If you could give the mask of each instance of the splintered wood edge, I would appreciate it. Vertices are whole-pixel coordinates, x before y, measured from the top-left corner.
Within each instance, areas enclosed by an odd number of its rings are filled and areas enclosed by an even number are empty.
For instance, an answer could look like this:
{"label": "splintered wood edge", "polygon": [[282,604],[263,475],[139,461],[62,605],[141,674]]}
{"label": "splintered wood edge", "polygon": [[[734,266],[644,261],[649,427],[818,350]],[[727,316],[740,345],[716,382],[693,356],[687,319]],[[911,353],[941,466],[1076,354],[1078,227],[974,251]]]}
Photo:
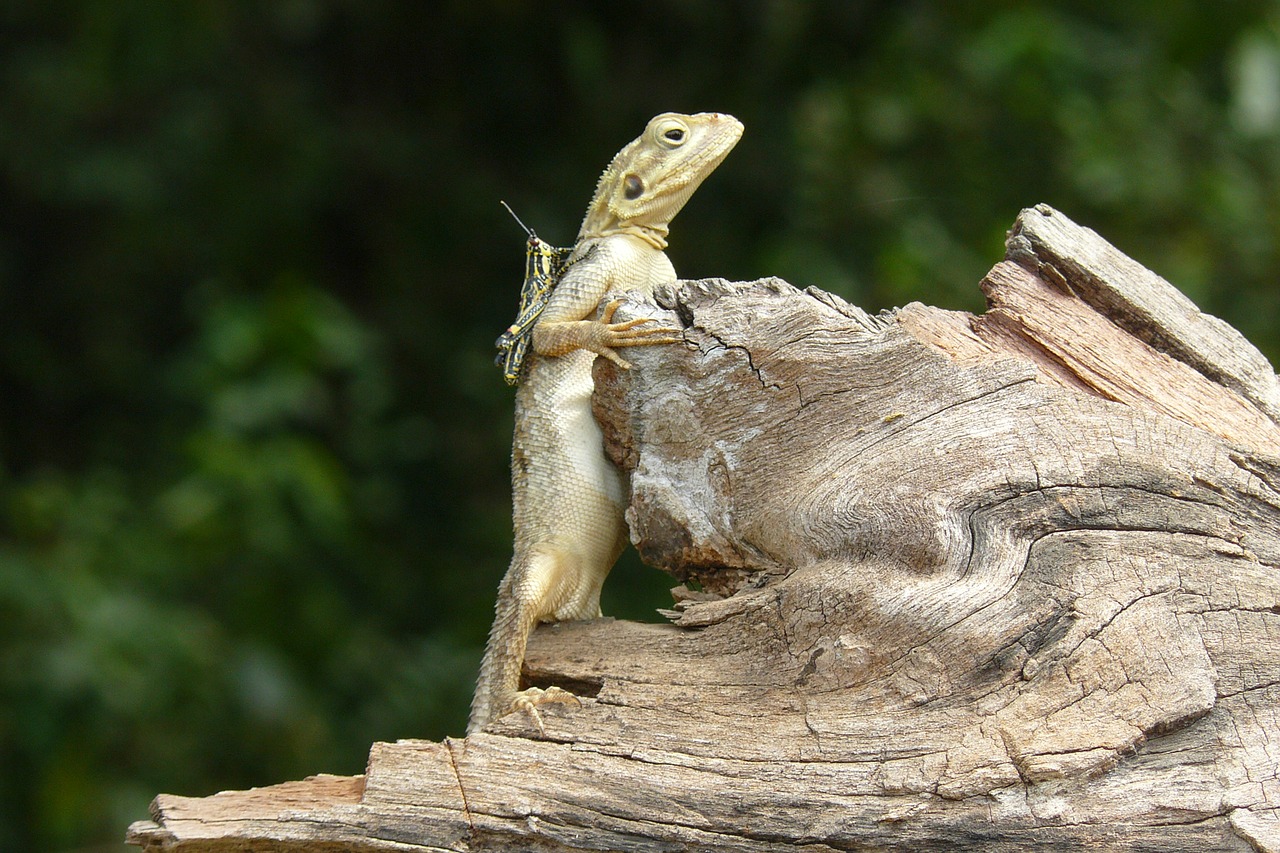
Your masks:
{"label": "splintered wood edge", "polygon": [[1245,447],[1274,451],[1280,447],[1280,426],[1256,406],[1233,389],[1213,381],[1182,360],[1177,359],[1124,330],[1077,296],[1055,287],[1040,275],[1008,261],[997,264],[982,282],[988,296],[990,309],[972,323],[979,336],[1023,353],[1037,363],[1044,373],[1065,385],[1107,399],[1163,413]]}
{"label": "splintered wood edge", "polygon": [[1055,279],[1126,330],[1173,357],[1188,364],[1213,381],[1238,392],[1274,420],[1280,422],[1280,381],[1267,359],[1244,335],[1221,319],[1204,312],[1169,282],[1129,257],[1092,230],[1078,224],[1048,205],[1042,204],[1022,211],[1009,234],[1006,258]]}
{"label": "splintered wood edge", "polygon": [[302,842],[334,838],[328,829],[316,830],[311,822],[296,820],[299,815],[320,815],[344,807],[356,806],[361,802],[365,788],[365,775],[343,776],[320,774],[303,779],[240,791],[226,791],[205,797],[188,797],[165,794],[157,796],[151,806],[152,820],[135,822],[128,828],[126,842],[150,850],[180,849],[186,851],[245,849],[246,842],[253,841],[255,850],[271,850],[271,846],[257,846],[259,841]]}
{"label": "splintered wood edge", "polygon": [[1200,310],[1164,279],[1133,261],[1092,231],[1044,205],[1023,211],[1010,234],[1006,260],[996,264],[980,284],[989,304],[986,312],[976,316],[913,303],[897,311],[895,319],[918,339],[940,349],[959,362],[973,364],[1011,356],[1035,364],[1041,381],[1093,396],[1159,412],[1216,435],[1236,445],[1274,455],[1280,450],[1280,422],[1271,406],[1272,389],[1280,390],[1265,358],[1234,329]]}

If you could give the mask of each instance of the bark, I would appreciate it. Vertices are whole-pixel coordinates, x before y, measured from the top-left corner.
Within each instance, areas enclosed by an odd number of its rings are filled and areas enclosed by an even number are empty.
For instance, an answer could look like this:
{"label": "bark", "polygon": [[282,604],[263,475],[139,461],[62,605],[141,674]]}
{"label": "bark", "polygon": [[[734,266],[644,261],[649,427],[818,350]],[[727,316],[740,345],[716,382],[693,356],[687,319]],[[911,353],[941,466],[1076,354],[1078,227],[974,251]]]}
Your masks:
{"label": "bark", "polygon": [[374,745],[365,777],[327,777],[197,800],[162,795],[129,838],[146,849],[215,850],[1128,850],[1280,850],[1280,385],[1270,365],[1244,338],[1089,231],[1044,206],[1023,212],[1010,234],[1007,257],[982,282],[990,307],[981,317],[914,304],[874,317],[819,290],[800,291],[779,280],[681,282],[630,311],[684,328],[687,345],[633,349],[630,372],[598,359],[596,405],[612,457],[632,474],[628,521],[642,557],[685,581],[669,624],[569,623],[538,629],[525,666],[530,683],[564,685],[586,697],[582,707],[545,706],[545,737],[523,715],[510,715],[471,739]]}

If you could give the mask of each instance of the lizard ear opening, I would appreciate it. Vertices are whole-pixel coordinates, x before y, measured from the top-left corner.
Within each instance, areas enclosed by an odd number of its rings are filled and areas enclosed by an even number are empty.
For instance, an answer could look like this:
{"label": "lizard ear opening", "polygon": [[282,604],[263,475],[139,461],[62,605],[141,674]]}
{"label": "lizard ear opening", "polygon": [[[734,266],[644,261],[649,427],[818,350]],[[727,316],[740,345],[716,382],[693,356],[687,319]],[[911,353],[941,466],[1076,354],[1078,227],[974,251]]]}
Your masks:
{"label": "lizard ear opening", "polygon": [[624,180],[624,195],[627,200],[637,200],[644,192],[644,186],[643,182],[638,176],[632,175],[627,175]]}

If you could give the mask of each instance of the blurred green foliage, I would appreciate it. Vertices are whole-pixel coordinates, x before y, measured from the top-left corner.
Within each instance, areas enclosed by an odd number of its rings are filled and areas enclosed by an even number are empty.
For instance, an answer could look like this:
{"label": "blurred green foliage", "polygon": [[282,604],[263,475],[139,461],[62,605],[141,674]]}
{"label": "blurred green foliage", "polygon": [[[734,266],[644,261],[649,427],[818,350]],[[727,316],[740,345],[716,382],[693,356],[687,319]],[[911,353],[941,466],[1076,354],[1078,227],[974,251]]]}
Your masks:
{"label": "blurred green foliage", "polygon": [[[460,734],[497,581],[508,561],[510,393],[491,364],[491,341],[513,316],[524,240],[496,202],[503,197],[549,241],[569,243],[600,168],[657,111],[715,109],[742,117],[748,134],[674,228],[672,256],[683,275],[747,279],[770,274],[832,290],[871,310],[916,300],[980,311],[979,278],[1001,256],[1003,235],[1020,208],[1045,201],[1087,224],[1249,335],[1274,361],[1279,353],[1280,7],[1273,2],[1192,3],[676,2],[585,4],[283,0],[279,2],[88,0],[0,7],[0,837],[0,850],[113,849],[156,791],[202,794],[326,772],[359,773],[371,740]],[[667,579],[629,559],[607,586],[605,611],[639,618],[662,602]]]}

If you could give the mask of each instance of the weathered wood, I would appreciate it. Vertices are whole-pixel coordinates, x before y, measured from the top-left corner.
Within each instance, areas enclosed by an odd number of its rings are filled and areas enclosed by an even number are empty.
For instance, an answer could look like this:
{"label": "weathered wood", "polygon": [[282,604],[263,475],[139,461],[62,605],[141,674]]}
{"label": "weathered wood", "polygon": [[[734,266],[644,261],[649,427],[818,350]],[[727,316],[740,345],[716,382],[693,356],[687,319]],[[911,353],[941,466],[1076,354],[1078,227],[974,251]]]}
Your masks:
{"label": "weathered wood", "polygon": [[531,642],[525,676],[587,694],[582,707],[545,707],[546,736],[517,714],[466,740],[374,744],[365,778],[324,778],[198,800],[162,796],[129,838],[147,849],[204,850],[1043,850],[1280,851],[1280,401],[1272,368],[1244,339],[1087,230],[1045,207],[1024,211],[1011,233],[1008,257],[982,282],[991,307],[980,317],[915,304],[874,318],[819,290],[798,291],[782,281],[681,283],[633,310],[685,328],[688,345],[639,349],[631,372],[598,362],[596,404],[612,456],[632,474],[629,526],[643,557],[689,583],[668,625],[603,621],[542,627]]}

